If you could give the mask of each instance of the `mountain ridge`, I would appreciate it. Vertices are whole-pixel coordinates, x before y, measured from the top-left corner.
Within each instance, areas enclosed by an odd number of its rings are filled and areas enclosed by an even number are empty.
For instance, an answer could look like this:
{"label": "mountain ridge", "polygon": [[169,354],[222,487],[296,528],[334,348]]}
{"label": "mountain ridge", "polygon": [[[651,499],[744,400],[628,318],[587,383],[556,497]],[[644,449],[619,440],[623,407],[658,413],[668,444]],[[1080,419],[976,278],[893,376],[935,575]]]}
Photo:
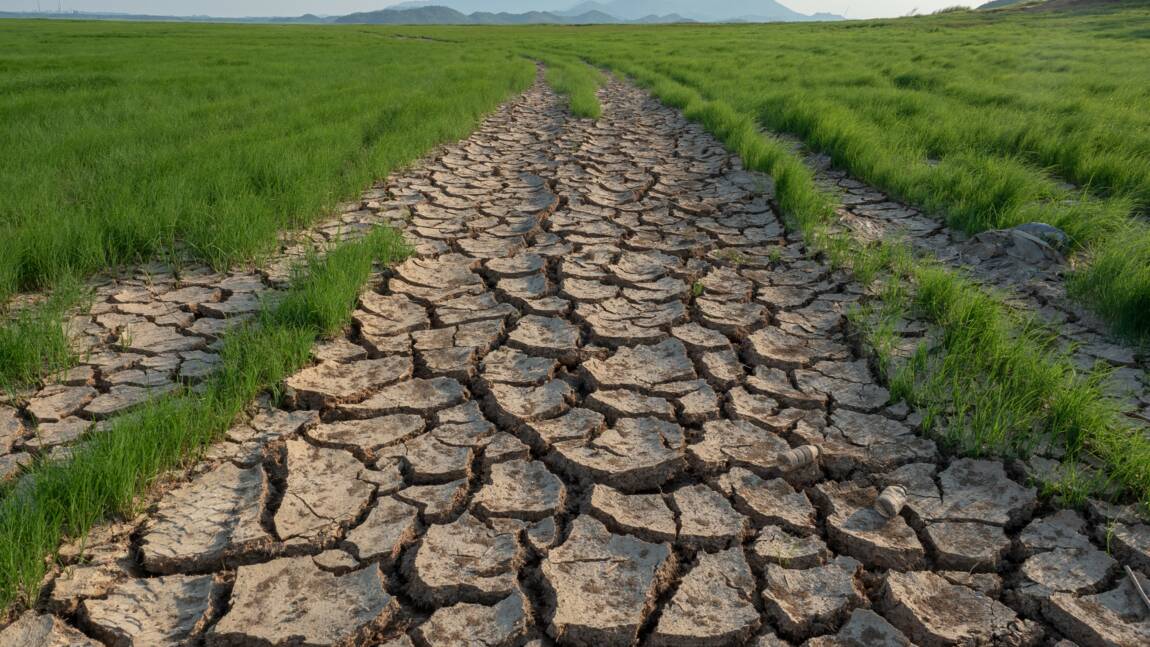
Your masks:
{"label": "mountain ridge", "polygon": [[407,0],[382,9],[401,10],[435,5],[451,8],[463,14],[479,13],[546,13],[565,19],[597,12],[610,16],[616,22],[638,22],[650,16],[675,16],[699,22],[757,22],[829,20],[845,20],[842,16],[826,13],[807,15],[793,10],[774,0],[713,0],[704,5],[692,0],[582,0],[573,5],[567,0]]}

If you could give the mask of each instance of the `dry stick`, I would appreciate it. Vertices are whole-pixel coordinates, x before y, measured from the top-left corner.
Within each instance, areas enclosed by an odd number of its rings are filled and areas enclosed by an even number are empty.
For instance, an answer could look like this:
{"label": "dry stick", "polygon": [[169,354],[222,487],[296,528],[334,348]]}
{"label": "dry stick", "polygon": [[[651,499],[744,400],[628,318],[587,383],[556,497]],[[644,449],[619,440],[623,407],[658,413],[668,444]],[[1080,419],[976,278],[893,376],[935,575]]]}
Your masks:
{"label": "dry stick", "polygon": [[1144,591],[1133,570],[1127,565],[1124,567],[1127,574],[1134,586],[1137,592],[1146,606],[1149,611],[1150,609],[1150,599]]}

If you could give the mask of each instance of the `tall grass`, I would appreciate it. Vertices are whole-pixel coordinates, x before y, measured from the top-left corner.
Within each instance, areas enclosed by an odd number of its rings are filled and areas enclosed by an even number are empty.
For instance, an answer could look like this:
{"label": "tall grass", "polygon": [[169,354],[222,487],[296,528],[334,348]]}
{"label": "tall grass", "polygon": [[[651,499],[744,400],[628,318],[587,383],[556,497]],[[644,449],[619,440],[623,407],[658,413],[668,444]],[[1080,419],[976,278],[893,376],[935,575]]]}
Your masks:
{"label": "tall grass", "polygon": [[574,116],[595,119],[601,116],[601,107],[595,92],[606,82],[602,71],[576,58],[543,53],[534,53],[530,55],[546,65],[546,81],[559,93],[568,97],[568,108]]}
{"label": "tall grass", "polygon": [[65,280],[60,282],[45,299],[25,304],[17,304],[11,308],[6,321],[0,324],[0,390],[12,390],[35,383],[42,375],[60,371],[68,367],[73,357],[66,325],[68,312],[84,303],[85,292],[76,280]]}
{"label": "tall grass", "polygon": [[532,81],[531,64],[500,46],[479,41],[451,43],[399,38],[389,33],[359,28],[34,21],[0,21],[0,196],[0,300],[17,290],[42,289],[59,279],[162,254],[178,247],[218,266],[261,257],[274,247],[276,232],[305,225],[348,196],[440,142],[464,136],[494,105]]}
{"label": "tall grass", "polygon": [[202,392],[185,392],[150,402],[141,409],[114,419],[107,430],[93,434],[80,445],[69,462],[39,462],[0,503],[0,609],[23,597],[34,595],[46,569],[45,556],[55,551],[62,537],[83,534],[96,522],[111,515],[129,513],[138,495],[149,487],[159,474],[192,460],[227,429],[244,407],[261,391],[274,386],[305,363],[316,337],[336,332],[347,324],[361,286],[366,282],[374,261],[392,263],[407,253],[401,237],[394,230],[378,230],[365,239],[343,245],[321,258],[312,258],[280,305],[262,313],[257,322],[229,334],[221,353],[221,367]]}
{"label": "tall grass", "polygon": [[479,41],[450,43],[400,38],[391,33],[352,28],[33,21],[0,21],[0,196],[0,304],[18,290],[53,290],[54,298],[32,308],[13,308],[0,317],[0,386],[27,385],[66,365],[70,359],[62,322],[81,276],[118,264],[188,253],[218,267],[260,258],[274,249],[277,231],[305,226],[338,203],[439,143],[461,137],[502,100],[531,83],[532,64],[498,44]]}

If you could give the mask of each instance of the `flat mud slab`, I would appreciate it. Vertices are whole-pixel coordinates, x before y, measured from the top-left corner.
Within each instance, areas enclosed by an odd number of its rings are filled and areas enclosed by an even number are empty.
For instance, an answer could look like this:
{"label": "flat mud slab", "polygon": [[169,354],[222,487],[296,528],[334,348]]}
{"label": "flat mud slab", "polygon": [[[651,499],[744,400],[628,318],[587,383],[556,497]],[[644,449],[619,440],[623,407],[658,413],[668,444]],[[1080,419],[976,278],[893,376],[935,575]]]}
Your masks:
{"label": "flat mud slab", "polygon": [[[359,645],[669,645],[1134,645],[1150,643],[1150,616],[1120,567],[1150,568],[1150,527],[1129,510],[1092,503],[1088,517],[1041,507],[1035,490],[997,460],[950,459],[917,433],[917,416],[890,398],[845,336],[844,313],[865,295],[843,275],[806,257],[802,242],[787,235],[771,202],[771,179],[748,172],[710,136],[633,87],[615,81],[601,91],[603,117],[595,122],[570,118],[561,100],[541,83],[491,116],[473,136],[366,194],[361,208],[373,214],[399,213],[417,255],[384,275],[363,296],[348,336],[316,347],[317,363],[286,381],[285,409],[265,409],[230,432],[186,483],[162,495],[138,523],[101,527],[83,546],[67,546],[36,607],[0,633],[3,647],[54,644]],[[872,507],[884,487],[903,484],[908,499],[900,515],[888,520]],[[43,410],[62,419],[97,398],[89,392],[67,392]],[[818,448],[817,460],[786,469],[779,456],[805,444]]]}

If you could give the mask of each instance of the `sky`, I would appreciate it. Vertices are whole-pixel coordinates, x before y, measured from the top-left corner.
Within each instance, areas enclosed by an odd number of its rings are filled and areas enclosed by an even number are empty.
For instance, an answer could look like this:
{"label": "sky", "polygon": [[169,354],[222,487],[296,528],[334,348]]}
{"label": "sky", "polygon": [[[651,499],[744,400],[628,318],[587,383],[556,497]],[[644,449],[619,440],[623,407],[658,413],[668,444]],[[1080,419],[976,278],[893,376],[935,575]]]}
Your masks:
{"label": "sky", "polygon": [[[400,0],[37,0],[0,0],[0,11],[36,11],[38,3],[41,10],[54,10],[61,5],[66,12],[74,10],[92,12],[102,11],[164,15],[264,16],[292,16],[310,13],[325,15],[340,15],[357,11],[370,11],[396,3]],[[915,10],[925,13],[957,4],[981,4],[982,0],[845,0],[779,0],[783,4],[801,13],[828,12],[855,18],[889,17],[905,15]],[[570,5],[577,4],[579,0],[571,0]]]}

